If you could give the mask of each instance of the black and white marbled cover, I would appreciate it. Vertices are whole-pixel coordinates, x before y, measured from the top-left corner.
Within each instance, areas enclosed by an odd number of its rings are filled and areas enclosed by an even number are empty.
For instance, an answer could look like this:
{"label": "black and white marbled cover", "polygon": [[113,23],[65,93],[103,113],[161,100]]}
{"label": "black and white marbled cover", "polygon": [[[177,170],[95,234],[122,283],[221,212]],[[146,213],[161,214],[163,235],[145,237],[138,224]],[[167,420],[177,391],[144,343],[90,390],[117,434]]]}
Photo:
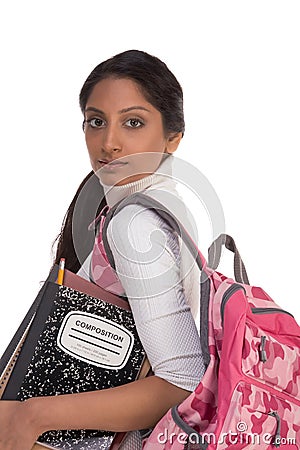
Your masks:
{"label": "black and white marbled cover", "polygon": [[[31,336],[26,340],[22,352],[31,352],[32,356],[28,366],[23,367],[24,373],[21,384],[18,389],[16,400],[22,400],[36,396],[47,396],[99,390],[124,384],[137,379],[145,354],[137,334],[132,313],[119,307],[63,286],[53,287],[54,283],[49,283],[48,294],[45,295],[30,329]],[[102,355],[101,350],[105,346],[118,351],[120,337],[111,332],[102,332],[100,327],[96,328],[93,337],[88,336],[91,331],[86,327],[90,320],[97,321],[97,317],[109,323],[113,322],[122,329],[124,336],[124,329],[128,330],[128,335],[134,338],[128,355],[122,359],[124,365],[120,369],[101,367],[101,361],[97,363],[89,362],[72,355],[72,351],[68,353],[57,344],[65,327],[68,316],[75,318],[70,326],[71,348],[74,342],[83,343],[83,348],[92,340],[91,348]],[[115,434],[98,430],[56,430],[47,432],[39,437],[38,442],[46,444],[58,449],[97,450],[109,448]],[[119,352],[105,349],[113,355]],[[73,323],[80,324],[78,331]],[[104,354],[104,367],[107,362]],[[34,332],[36,336],[36,341],[34,346]],[[77,316],[82,320],[76,321]],[[111,337],[111,344],[107,343]]]}

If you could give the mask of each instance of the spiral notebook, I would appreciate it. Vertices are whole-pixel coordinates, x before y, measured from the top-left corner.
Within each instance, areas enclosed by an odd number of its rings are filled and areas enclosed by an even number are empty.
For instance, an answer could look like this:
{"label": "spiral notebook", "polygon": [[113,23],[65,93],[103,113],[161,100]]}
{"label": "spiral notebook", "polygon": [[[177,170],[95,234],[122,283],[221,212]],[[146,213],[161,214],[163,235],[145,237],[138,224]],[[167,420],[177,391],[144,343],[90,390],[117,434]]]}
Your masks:
{"label": "spiral notebook", "polygon": [[[122,385],[147,375],[149,367],[144,350],[138,336],[131,311],[126,300],[108,292],[66,270],[63,287],[56,284],[51,276],[45,283],[33,305],[20,327],[9,347],[11,355],[16,346],[24,341],[11,366],[10,374],[5,367],[6,380],[2,387],[4,400],[25,400],[31,397],[82,392],[102,389]],[[34,448],[45,447],[59,449],[90,450],[116,448],[124,435],[100,430],[52,430],[40,436]],[[8,349],[1,360],[1,369],[8,360]]]}

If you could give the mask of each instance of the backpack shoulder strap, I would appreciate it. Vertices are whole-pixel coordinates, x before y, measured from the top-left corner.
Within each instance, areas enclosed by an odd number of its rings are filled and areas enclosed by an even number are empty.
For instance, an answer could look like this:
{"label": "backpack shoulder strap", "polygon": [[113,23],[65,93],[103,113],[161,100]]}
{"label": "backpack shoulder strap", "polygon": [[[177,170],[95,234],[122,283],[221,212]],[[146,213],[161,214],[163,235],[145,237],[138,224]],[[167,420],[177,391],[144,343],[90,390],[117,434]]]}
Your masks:
{"label": "backpack shoulder strap", "polygon": [[[190,252],[195,259],[200,271],[206,266],[206,260],[189,234],[176,217],[160,202],[146,194],[139,193],[135,193],[117,203],[115,206],[110,209],[106,216],[102,233],[103,242],[106,254],[109,261],[115,271],[115,266],[114,259],[107,240],[107,229],[111,219],[124,208],[129,205],[137,204],[149,209],[153,209],[160,217],[166,221],[175,232],[179,234]],[[180,202],[179,198],[177,202]]]}

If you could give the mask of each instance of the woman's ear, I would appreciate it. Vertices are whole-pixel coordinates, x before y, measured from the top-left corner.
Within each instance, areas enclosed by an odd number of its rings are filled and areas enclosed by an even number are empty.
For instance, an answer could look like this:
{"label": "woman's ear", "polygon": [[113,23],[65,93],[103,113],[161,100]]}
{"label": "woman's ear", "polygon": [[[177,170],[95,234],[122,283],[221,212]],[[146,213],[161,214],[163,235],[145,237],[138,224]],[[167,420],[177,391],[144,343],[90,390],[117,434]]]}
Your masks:
{"label": "woman's ear", "polygon": [[167,153],[171,153],[175,152],[178,147],[183,136],[183,133],[181,132],[177,132],[179,133],[171,133],[167,139],[165,151]]}

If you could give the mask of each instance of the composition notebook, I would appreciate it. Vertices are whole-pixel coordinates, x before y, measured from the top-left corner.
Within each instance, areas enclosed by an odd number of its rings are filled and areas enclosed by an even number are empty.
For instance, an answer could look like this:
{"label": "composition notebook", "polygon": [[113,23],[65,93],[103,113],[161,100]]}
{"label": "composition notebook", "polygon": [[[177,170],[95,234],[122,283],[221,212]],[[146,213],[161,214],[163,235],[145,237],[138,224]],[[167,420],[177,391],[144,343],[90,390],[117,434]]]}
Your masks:
{"label": "composition notebook", "polygon": [[[2,400],[25,400],[31,397],[66,394],[98,390],[122,385],[147,375],[149,367],[144,350],[138,336],[128,302],[65,270],[64,285],[60,286],[48,279],[40,292],[33,318],[27,317],[27,322],[21,324],[18,336],[19,342],[23,336],[24,341],[13,363],[11,373],[6,372],[7,379],[4,384]],[[59,449],[90,450],[116,448],[124,434],[95,430],[52,430],[40,436],[34,448],[45,447]],[[16,347],[10,343],[10,349]],[[17,338],[15,334],[14,340],[16,345]]]}

